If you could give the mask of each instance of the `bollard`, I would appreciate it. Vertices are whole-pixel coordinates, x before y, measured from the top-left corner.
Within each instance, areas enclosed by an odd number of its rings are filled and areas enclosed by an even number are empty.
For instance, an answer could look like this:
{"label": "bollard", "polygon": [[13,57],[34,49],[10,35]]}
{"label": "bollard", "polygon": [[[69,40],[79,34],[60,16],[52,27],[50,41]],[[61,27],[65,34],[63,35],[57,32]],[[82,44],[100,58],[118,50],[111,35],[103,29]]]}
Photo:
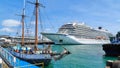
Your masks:
{"label": "bollard", "polygon": [[113,64],[113,61],[112,60],[108,60],[106,63],[106,66],[112,68]]}

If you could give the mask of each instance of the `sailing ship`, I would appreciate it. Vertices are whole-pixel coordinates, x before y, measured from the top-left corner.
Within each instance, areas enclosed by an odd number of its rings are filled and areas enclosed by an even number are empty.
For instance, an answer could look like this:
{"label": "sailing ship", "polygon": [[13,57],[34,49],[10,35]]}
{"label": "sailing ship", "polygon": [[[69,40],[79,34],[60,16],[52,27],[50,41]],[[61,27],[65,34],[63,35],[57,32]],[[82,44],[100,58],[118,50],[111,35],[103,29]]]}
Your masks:
{"label": "sailing ship", "polygon": [[[36,3],[34,3],[36,7],[36,17],[35,32],[35,44],[33,47],[32,45],[30,46],[31,45],[28,46],[24,44],[24,19],[25,17],[24,10],[23,8],[23,12],[21,16],[22,16],[22,42],[21,46],[20,44],[16,46],[10,47],[10,49],[9,49],[11,54],[20,59],[28,62],[34,64],[44,63],[44,65],[48,65],[51,61],[53,57],[54,58],[57,59],[55,60],[60,59],[62,58],[66,55],[71,53],[65,48],[64,47],[64,51],[60,53],[56,53],[51,50],[51,46],[49,45],[48,44],[47,48],[40,48],[42,49],[38,48],[37,44],[38,46],[37,42],[38,44],[38,9],[41,4],[37,1],[39,0],[36,0]],[[38,65],[36,66],[40,66],[42,65]],[[57,57],[57,58],[54,57],[58,56]]]}
{"label": "sailing ship", "polygon": [[11,54],[12,54],[16,57],[20,59],[24,60],[33,64],[38,63],[44,62],[43,63],[45,64],[43,65],[48,65],[50,62],[52,58],[52,57],[47,50],[45,51],[46,50],[42,50],[38,49],[37,45],[38,41],[38,12],[39,4],[38,0],[36,0],[36,4],[35,2],[36,8],[36,23],[35,27],[36,25],[35,31],[36,29],[35,34],[35,46],[33,47],[29,47],[24,45],[24,19],[25,15],[24,14],[24,10],[23,13],[21,16],[22,16],[22,45],[18,45],[10,48],[12,49],[10,50]]}

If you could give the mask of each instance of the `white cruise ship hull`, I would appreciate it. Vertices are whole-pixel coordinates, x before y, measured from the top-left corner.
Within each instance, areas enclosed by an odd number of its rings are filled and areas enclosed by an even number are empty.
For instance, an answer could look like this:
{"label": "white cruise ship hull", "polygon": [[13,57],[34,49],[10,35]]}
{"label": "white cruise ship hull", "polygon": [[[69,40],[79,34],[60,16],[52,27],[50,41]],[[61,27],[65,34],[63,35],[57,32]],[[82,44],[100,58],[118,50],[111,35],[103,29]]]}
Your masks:
{"label": "white cruise ship hull", "polygon": [[41,33],[42,35],[46,37],[52,41],[56,44],[106,44],[110,43],[110,40],[96,39],[89,39],[81,38],[77,38],[73,36],[65,34],[51,33]]}

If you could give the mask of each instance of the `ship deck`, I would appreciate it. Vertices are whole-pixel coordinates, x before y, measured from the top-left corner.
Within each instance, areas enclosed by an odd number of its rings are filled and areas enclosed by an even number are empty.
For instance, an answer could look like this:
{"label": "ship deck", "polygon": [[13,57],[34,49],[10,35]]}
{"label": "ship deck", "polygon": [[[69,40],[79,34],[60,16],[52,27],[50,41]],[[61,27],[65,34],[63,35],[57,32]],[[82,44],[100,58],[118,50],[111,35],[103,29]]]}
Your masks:
{"label": "ship deck", "polygon": [[[31,64],[25,61],[19,59],[14,56],[9,52],[8,51],[8,50],[2,47],[0,47],[0,56],[5,63],[9,68],[18,68],[22,67],[26,68],[24,67],[31,68],[43,68],[44,67],[44,63]],[[41,67],[35,66],[37,65],[41,65]]]}

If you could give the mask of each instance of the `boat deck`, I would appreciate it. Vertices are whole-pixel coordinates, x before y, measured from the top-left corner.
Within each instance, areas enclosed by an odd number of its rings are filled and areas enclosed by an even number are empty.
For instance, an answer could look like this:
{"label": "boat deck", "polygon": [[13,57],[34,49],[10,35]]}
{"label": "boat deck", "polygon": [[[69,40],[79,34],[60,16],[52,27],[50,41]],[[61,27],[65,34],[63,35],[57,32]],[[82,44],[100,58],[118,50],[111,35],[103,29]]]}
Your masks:
{"label": "boat deck", "polygon": [[[32,68],[44,68],[44,63],[31,64],[27,62],[21,60],[15,57],[9,52],[8,53],[7,49],[5,49],[2,47],[0,47],[0,56],[4,62],[9,66],[7,67],[14,68],[27,68],[25,67],[29,68],[27,67]],[[41,65],[41,67],[35,66],[37,65]]]}

